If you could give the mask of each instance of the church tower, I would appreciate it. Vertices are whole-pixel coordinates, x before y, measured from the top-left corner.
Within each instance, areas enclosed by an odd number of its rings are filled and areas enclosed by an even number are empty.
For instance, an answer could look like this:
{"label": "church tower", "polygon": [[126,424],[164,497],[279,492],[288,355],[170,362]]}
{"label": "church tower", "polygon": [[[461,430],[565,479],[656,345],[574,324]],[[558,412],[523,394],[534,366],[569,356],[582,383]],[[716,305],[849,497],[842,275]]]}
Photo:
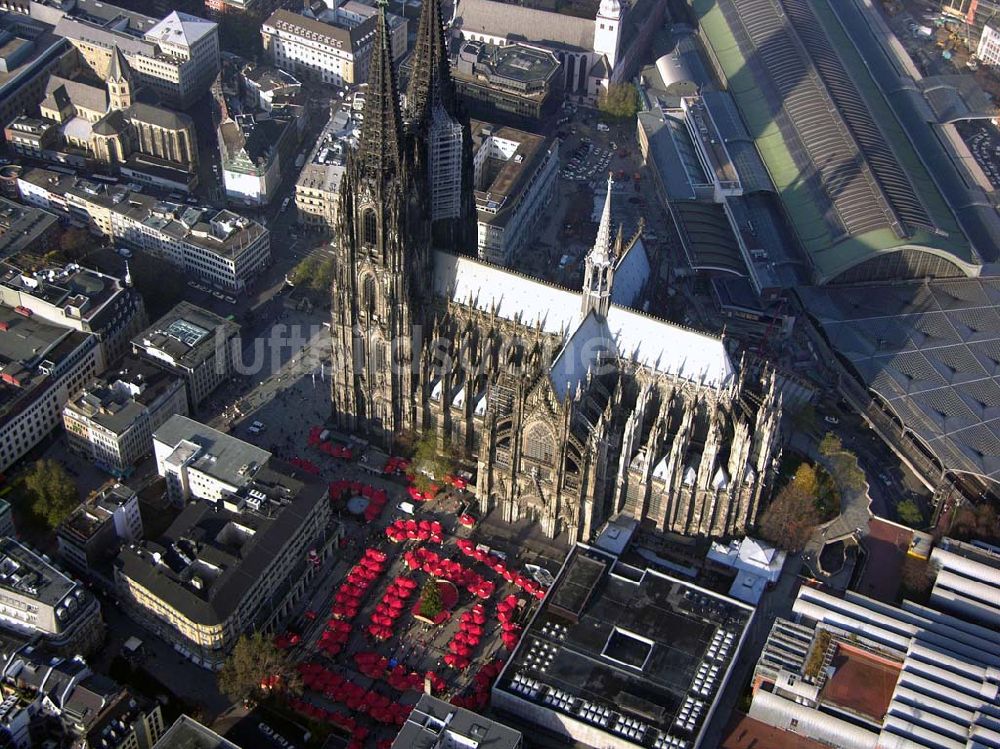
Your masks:
{"label": "church tower", "polygon": [[422,324],[420,296],[430,288],[429,257],[429,229],[423,188],[413,164],[408,138],[403,129],[384,2],[379,5],[375,40],[372,49],[362,131],[357,150],[350,154],[341,188],[335,256],[337,268],[332,296],[332,332],[333,340],[332,399],[335,416],[341,428],[365,434],[374,441],[387,444],[395,433],[413,426],[416,414],[416,383],[413,367],[414,340]]}
{"label": "church tower", "polygon": [[618,54],[622,28],[623,10],[620,0],[601,0],[595,23],[594,48],[595,53],[606,55],[610,69],[613,70],[618,61]]}
{"label": "church tower", "polygon": [[473,173],[469,119],[458,99],[450,73],[448,42],[442,20],[440,0],[423,0],[413,55],[412,71],[407,92],[405,118],[408,130],[415,136],[419,168],[425,170],[428,185],[433,241],[438,248],[468,253],[475,237],[475,213],[473,193]]}
{"label": "church tower", "polygon": [[585,261],[585,274],[580,316],[584,317],[592,311],[602,317],[606,316],[610,308],[614,269],[614,260],[611,235],[611,205],[613,180],[609,174],[606,199],[594,247],[588,254]]}
{"label": "church tower", "polygon": [[133,105],[133,95],[130,66],[119,47],[115,46],[112,54],[107,81],[110,110],[125,110]]}

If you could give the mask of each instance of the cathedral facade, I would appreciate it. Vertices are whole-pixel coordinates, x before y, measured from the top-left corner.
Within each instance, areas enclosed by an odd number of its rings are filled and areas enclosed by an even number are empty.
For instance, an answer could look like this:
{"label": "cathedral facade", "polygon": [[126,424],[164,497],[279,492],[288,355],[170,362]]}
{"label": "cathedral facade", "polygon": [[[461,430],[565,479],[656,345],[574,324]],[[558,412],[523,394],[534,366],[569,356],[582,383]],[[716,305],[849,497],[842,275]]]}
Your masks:
{"label": "cathedral facade", "polygon": [[405,115],[400,109],[386,19],[380,11],[359,148],[347,159],[335,246],[337,269],[332,294],[332,396],[334,419],[342,429],[360,434],[391,449],[393,438],[406,432],[428,435],[478,465],[476,489],[480,512],[497,511],[505,521],[534,520],[550,538],[565,533],[572,541],[590,539],[607,518],[622,511],[650,528],[713,537],[743,534],[752,523],[773,481],[778,452],[781,399],[771,375],[750,379],[731,360],[723,341],[640,312],[652,272],[640,232],[628,238],[612,227],[610,182],[596,241],[586,259],[583,289],[571,290],[476,260],[464,251],[472,202],[464,196],[434,205],[443,193],[431,184],[439,178],[467,190],[466,165],[432,168],[435,138],[468,134],[468,122],[455,99],[445,57],[439,1],[424,0]]}

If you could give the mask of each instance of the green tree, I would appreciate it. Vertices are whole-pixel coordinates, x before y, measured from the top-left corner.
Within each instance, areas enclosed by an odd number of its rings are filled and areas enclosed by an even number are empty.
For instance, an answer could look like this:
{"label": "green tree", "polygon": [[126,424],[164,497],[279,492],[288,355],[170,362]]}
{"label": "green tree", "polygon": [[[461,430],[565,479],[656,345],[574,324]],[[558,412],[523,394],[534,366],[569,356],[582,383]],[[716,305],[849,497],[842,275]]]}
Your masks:
{"label": "green tree", "polygon": [[420,437],[415,446],[412,462],[413,483],[420,491],[427,491],[433,483],[441,481],[447,475],[455,472],[455,462],[454,457],[448,449],[439,450],[434,434],[427,434]]}
{"label": "green tree", "polygon": [[902,522],[912,527],[918,527],[924,524],[924,519],[923,513],[917,503],[911,499],[907,499],[900,502],[896,505],[896,509],[897,515]]}
{"label": "green tree", "polygon": [[635,116],[639,107],[639,98],[638,91],[632,83],[622,83],[620,84],[609,84],[607,90],[603,90],[598,97],[598,109],[607,116],[618,119],[627,119]]}
{"label": "green tree", "polygon": [[843,446],[839,437],[832,432],[827,432],[819,443],[819,453],[825,456],[830,456],[843,451]]}
{"label": "green tree", "polygon": [[327,253],[312,254],[304,258],[288,273],[288,280],[295,286],[302,286],[314,292],[321,293],[328,293],[334,280],[335,262],[333,256]]}
{"label": "green tree", "polygon": [[420,615],[428,619],[433,620],[443,611],[443,604],[437,578],[431,577],[426,582],[421,590],[420,605]]}
{"label": "green tree", "polygon": [[24,484],[30,497],[32,512],[50,526],[54,528],[74,510],[79,502],[77,488],[65,469],[58,463],[50,459],[40,459],[24,477]]}
{"label": "green tree", "polygon": [[802,464],[796,471],[795,475],[772,500],[762,514],[758,526],[758,532],[763,539],[786,551],[797,552],[803,548],[821,519],[817,503],[817,493],[820,487],[820,481],[815,470],[807,464]]}
{"label": "green tree", "polygon": [[930,592],[933,582],[930,566],[928,560],[907,555],[903,562],[900,574],[903,597],[921,603],[926,601]]}
{"label": "green tree", "polygon": [[235,702],[251,699],[255,700],[272,691],[301,693],[301,679],[287,652],[278,649],[270,638],[259,631],[249,635],[241,636],[219,672],[217,681],[220,691]]}

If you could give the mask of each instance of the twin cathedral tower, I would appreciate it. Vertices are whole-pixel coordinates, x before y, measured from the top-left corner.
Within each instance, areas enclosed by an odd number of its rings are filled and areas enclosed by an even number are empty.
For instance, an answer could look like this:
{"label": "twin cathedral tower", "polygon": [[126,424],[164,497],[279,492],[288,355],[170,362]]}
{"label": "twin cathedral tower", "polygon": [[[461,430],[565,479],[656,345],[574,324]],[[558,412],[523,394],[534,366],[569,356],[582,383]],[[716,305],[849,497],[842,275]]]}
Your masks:
{"label": "twin cathedral tower", "polygon": [[332,295],[332,404],[336,424],[389,449],[401,434],[429,436],[478,467],[476,489],[480,512],[497,511],[506,522],[535,521],[551,538],[564,533],[571,541],[589,539],[607,518],[621,511],[651,528],[712,537],[741,534],[752,524],[773,479],[781,406],[773,374],[752,377],[733,367],[723,342],[637,311],[658,288],[639,232],[630,238],[612,229],[610,183],[595,245],[587,256],[583,289],[574,291],[476,260],[466,250],[477,246],[470,128],[452,84],[439,0],[423,0],[405,106],[400,107],[384,5],[379,11],[359,146],[349,157],[341,185]]}

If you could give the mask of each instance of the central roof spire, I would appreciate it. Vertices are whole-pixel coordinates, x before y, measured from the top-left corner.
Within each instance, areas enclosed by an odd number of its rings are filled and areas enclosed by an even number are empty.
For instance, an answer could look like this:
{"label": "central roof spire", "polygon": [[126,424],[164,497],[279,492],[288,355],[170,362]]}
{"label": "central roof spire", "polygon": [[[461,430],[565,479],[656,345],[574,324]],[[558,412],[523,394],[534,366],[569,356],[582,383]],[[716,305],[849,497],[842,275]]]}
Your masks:
{"label": "central roof spire", "polygon": [[606,265],[611,263],[612,238],[611,233],[611,205],[613,181],[612,176],[609,172],[606,198],[594,247],[591,252],[591,262],[597,265]]}
{"label": "central roof spire", "polygon": [[358,159],[363,176],[386,182],[401,176],[402,146],[402,129],[398,93],[394,70],[390,36],[385,8],[386,0],[379,0],[376,33],[370,58],[368,82]]}

